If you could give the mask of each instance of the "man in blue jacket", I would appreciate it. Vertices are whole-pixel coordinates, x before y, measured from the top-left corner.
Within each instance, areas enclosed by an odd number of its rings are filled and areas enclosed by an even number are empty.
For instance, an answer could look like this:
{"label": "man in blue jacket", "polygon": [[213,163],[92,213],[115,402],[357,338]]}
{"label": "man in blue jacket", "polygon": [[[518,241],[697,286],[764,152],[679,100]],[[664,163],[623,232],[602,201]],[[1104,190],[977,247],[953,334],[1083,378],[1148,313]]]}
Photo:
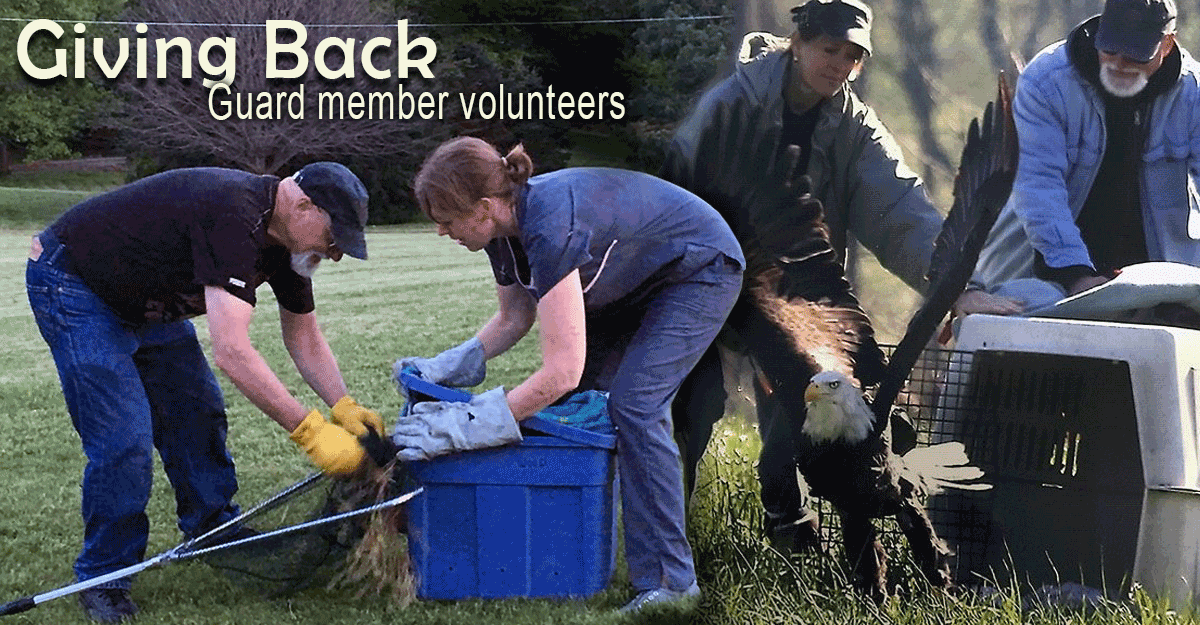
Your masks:
{"label": "man in blue jacket", "polygon": [[1015,304],[1031,311],[1106,282],[1122,267],[1141,262],[1163,260],[1200,266],[1200,198],[1196,186],[1200,165],[1200,65],[1177,42],[1175,0],[1107,0],[1103,13],[1083,22],[1064,40],[1047,47],[1031,61],[1020,78],[1013,105],[1020,144],[1020,159],[1012,196],[1001,214],[980,259],[970,290],[959,300],[959,312],[972,312],[979,302],[998,295],[1011,298]]}

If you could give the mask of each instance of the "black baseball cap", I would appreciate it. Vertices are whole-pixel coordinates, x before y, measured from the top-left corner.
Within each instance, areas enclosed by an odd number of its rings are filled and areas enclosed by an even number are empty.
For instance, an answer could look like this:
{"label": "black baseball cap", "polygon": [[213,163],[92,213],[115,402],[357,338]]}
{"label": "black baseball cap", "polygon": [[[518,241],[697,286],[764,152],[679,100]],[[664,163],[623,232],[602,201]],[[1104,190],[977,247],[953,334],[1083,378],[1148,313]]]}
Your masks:
{"label": "black baseball cap", "polygon": [[362,260],[368,259],[364,233],[368,214],[367,209],[368,193],[359,178],[343,165],[333,162],[314,162],[303,167],[292,176],[303,192],[319,207],[330,215],[334,242],[343,253]]}
{"label": "black baseball cap", "polygon": [[1096,50],[1119,54],[1129,59],[1143,63],[1150,61],[1157,52],[1164,34],[1174,32],[1177,13],[1174,0],[1107,0],[1099,24],[1095,39]]}
{"label": "black baseball cap", "polygon": [[835,39],[846,40],[856,44],[863,48],[868,55],[872,53],[870,34],[872,18],[872,10],[859,0],[811,0],[792,9],[793,19],[799,30],[811,27]]}

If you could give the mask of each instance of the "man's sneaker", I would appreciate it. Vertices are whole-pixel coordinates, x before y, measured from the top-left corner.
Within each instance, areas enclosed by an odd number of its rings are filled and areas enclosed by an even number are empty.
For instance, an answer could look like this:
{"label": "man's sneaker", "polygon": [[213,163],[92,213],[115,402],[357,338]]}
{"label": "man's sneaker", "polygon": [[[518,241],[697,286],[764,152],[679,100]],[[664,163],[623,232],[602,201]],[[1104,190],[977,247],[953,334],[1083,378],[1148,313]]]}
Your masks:
{"label": "man's sneaker", "polygon": [[128,589],[120,588],[91,588],[79,592],[77,596],[80,604],[88,618],[94,621],[102,623],[120,623],[132,617],[138,612],[138,608],[132,600]]}
{"label": "man's sneaker", "polygon": [[694,607],[699,601],[701,592],[695,580],[687,590],[678,591],[662,588],[640,592],[631,602],[618,610],[619,613],[630,613],[637,612],[652,606],[672,606],[684,608]]}
{"label": "man's sneaker", "polygon": [[[241,524],[236,524],[216,534],[208,537],[200,543],[192,547],[196,548],[209,547],[228,543],[260,535],[260,533],[252,529]],[[211,528],[199,531],[195,535],[184,537],[190,540],[205,535]]]}
{"label": "man's sneaker", "polygon": [[207,542],[211,545],[221,545],[259,536],[262,534],[254,529],[238,524],[210,538]]}

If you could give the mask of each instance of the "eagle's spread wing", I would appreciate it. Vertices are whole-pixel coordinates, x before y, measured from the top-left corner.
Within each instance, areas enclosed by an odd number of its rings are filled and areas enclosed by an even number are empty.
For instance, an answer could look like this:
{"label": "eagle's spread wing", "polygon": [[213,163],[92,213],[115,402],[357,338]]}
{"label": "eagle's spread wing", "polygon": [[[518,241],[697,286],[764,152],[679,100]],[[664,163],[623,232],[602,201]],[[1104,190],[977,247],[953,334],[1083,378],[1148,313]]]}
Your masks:
{"label": "eagle's spread wing", "polygon": [[[709,164],[699,177],[719,180],[726,193],[714,194],[717,207],[733,225],[747,258],[744,294],[728,319],[780,400],[803,415],[803,394],[811,375],[823,370],[838,370],[868,386],[878,383],[886,360],[876,342],[871,324],[844,276],[844,268],[831,243],[821,203],[810,194],[810,181],[797,170],[799,147],[780,146],[772,124],[737,100],[719,108],[720,122],[708,126],[699,144],[716,153],[705,153],[703,160]],[[722,164],[748,161],[762,164],[753,175],[722,169]],[[724,206],[726,194],[732,202]]]}
{"label": "eagle's spread wing", "polygon": [[[758,205],[777,205],[787,193],[783,183],[787,176],[788,160],[779,158],[779,133],[767,132],[771,125],[761,109],[752,108],[740,99],[717,104],[712,113],[712,120],[701,129],[692,148],[695,152],[691,160],[693,168],[686,167],[687,158],[667,159],[662,176],[696,193],[720,212],[742,243],[756,235],[751,226],[750,212]],[[754,168],[747,167],[747,163],[754,163]],[[747,173],[753,168],[753,175]]]}
{"label": "eagle's spread wing", "polygon": [[1001,209],[1009,197],[1016,171],[1018,148],[1011,104],[1011,93],[1005,77],[1000,74],[997,101],[987,104],[982,119],[971,122],[955,183],[955,201],[945,220],[936,244],[927,278],[930,284],[926,301],[910,321],[905,334],[894,351],[872,407],[876,415],[887,415],[918,357],[970,279],[980,252]]}
{"label": "eagle's spread wing", "polygon": [[[779,203],[762,205],[751,221],[756,235],[741,241],[747,257],[746,294],[730,315],[730,324],[736,329],[783,404],[802,409],[804,391],[813,373],[834,369],[868,384],[876,383],[885,359],[875,340],[873,329],[844,275],[844,269],[830,242],[821,203],[809,194],[806,177],[786,184],[792,195],[781,199]],[[794,158],[794,151],[788,150],[780,158]],[[776,171],[791,171],[791,167],[779,167]]]}
{"label": "eagle's spread wing", "polygon": [[973,235],[975,223],[987,224],[982,229],[985,236],[1009,194],[1017,163],[1018,149],[1016,132],[1012,109],[1012,94],[1003,73],[998,78],[997,99],[986,106],[981,119],[972,120],[961,156],[954,189],[955,200],[937,240],[926,279],[935,286],[943,277],[947,277],[959,259],[969,252],[969,240]]}

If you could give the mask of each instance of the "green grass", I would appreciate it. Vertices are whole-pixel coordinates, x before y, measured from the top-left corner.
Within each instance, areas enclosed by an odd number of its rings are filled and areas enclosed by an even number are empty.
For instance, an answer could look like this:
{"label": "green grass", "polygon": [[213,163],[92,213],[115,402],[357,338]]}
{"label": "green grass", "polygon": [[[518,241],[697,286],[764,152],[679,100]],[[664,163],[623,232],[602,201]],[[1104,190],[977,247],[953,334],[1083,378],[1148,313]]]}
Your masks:
{"label": "green grass", "polygon": [[[143,609],[138,624],[222,623],[237,624],[315,623],[337,625],[425,623],[580,624],[640,622],[766,623],[997,623],[1094,623],[1117,624],[1182,622],[1168,607],[1140,594],[1136,608],[1125,604],[1090,616],[1041,610],[1022,615],[1016,590],[989,601],[952,597],[923,588],[897,544],[891,548],[901,596],[879,609],[848,592],[842,571],[832,556],[785,557],[766,546],[757,533],[761,520],[752,465],[757,453],[757,434],[744,418],[732,417],[721,423],[702,467],[699,487],[688,518],[704,600],[694,615],[660,613],[624,619],[611,613],[630,596],[623,570],[609,589],[585,601],[508,601],[419,602],[402,609],[383,598],[356,599],[351,591],[310,590],[285,599],[266,599],[199,563],[182,563],[141,574],[133,594]],[[84,461],[61,396],[52,362],[30,315],[21,278],[31,227],[15,225],[0,231],[0,329],[6,345],[0,352],[0,559],[0,602],[57,588],[72,581],[71,565],[80,544],[79,481]],[[390,381],[390,364],[400,356],[430,354],[468,338],[495,310],[491,276],[484,255],[471,254],[424,226],[369,230],[370,262],[348,260],[322,268],[315,279],[318,315],[354,396],[392,421],[401,402]],[[311,467],[280,428],[250,405],[221,375],[230,419],[229,447],[238,465],[242,505],[253,504],[307,474]],[[319,404],[288,360],[278,338],[278,319],[269,289],[263,289],[250,337],[285,382],[308,406]],[[149,556],[179,543],[169,485],[159,470],[149,510],[151,521]],[[511,387],[537,366],[536,339],[531,337],[490,363],[486,388],[502,384]],[[11,623],[83,623],[74,598],[62,598],[7,620]],[[208,330],[202,317],[196,323],[202,338]]]}
{"label": "green grass", "polygon": [[126,174],[121,171],[69,171],[45,169],[41,170],[36,169],[9,173],[0,177],[0,187],[16,187],[34,189],[56,189],[97,192],[126,183]]}
{"label": "green grass", "polygon": [[34,190],[0,187],[0,222],[16,226],[34,226],[47,223],[66,209],[95,194],[87,191],[72,191],[50,192],[42,190]]}
{"label": "green grass", "polygon": [[124,183],[126,174],[110,171],[82,172],[58,171],[25,171],[0,176],[0,223],[10,227],[35,228],[49,222],[66,209],[91,196]]}

